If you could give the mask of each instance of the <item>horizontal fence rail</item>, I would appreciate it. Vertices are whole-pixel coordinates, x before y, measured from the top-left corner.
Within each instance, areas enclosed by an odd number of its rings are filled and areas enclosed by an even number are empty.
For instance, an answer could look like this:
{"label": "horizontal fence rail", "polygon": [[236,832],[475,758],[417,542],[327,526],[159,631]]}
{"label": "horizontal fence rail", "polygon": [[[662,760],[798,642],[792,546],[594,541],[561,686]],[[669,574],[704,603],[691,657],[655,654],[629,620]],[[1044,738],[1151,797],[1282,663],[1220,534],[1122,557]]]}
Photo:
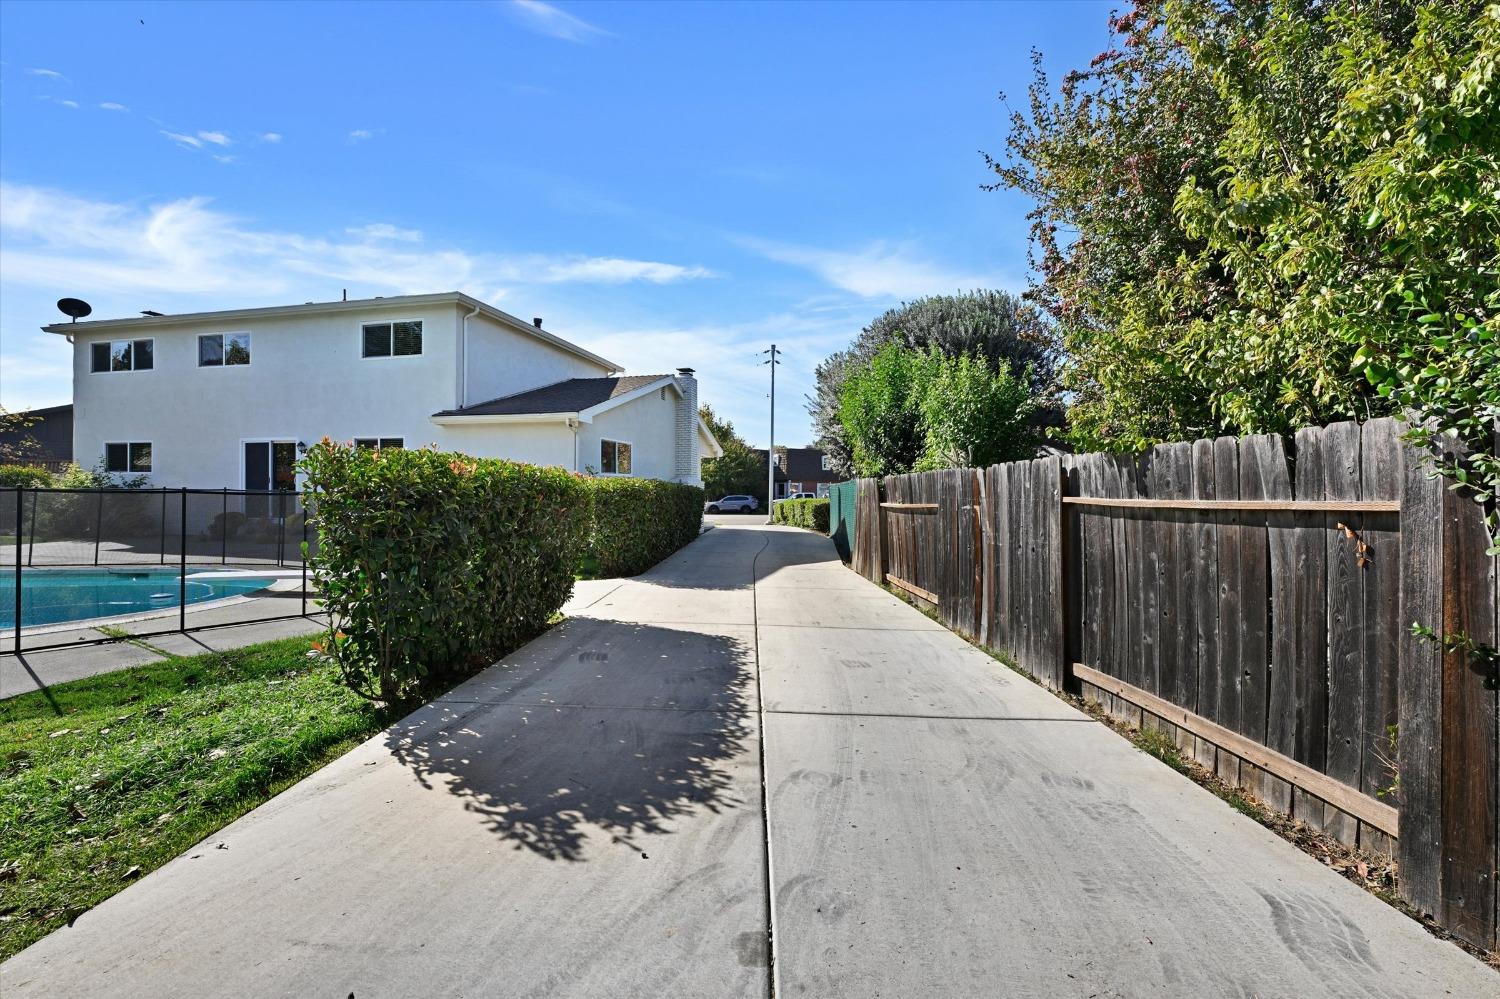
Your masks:
{"label": "horizontal fence rail", "polygon": [[303,552],[316,550],[316,529],[299,493],[283,491],[176,489],[22,488],[0,489],[0,590],[7,598],[0,614],[0,633],[8,633],[10,650],[19,653],[117,640],[143,638],[210,627],[304,617],[316,609]]}
{"label": "horizontal fence rail", "polygon": [[1292,440],[1264,434],[1163,445],[1139,456],[1089,454],[858,480],[852,485],[851,569],[912,597],[958,633],[997,649],[1046,684],[1088,696],[1115,717],[1165,731],[1188,756],[1269,804],[1351,845],[1398,858],[1404,897],[1458,936],[1494,948],[1500,917],[1500,701],[1492,665],[1411,633],[1413,621],[1493,649],[1500,630],[1500,564],[1488,554],[1481,507],[1431,475],[1421,456],[1401,442],[1401,424],[1383,419],[1301,430]]}

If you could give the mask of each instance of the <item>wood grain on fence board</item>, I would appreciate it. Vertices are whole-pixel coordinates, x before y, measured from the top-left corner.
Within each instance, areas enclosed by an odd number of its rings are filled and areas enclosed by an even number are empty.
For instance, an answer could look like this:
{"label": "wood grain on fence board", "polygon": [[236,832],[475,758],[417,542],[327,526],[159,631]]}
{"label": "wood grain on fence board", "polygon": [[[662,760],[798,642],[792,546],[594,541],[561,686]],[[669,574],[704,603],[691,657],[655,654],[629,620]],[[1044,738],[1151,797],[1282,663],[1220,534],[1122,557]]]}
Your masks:
{"label": "wood grain on fence board", "polygon": [[[1441,766],[1443,925],[1470,943],[1487,944],[1495,938],[1495,878],[1497,786],[1496,757],[1496,693],[1486,686],[1483,670],[1464,648],[1443,654]],[[1487,545],[1482,509],[1465,491],[1444,490],[1444,508],[1442,632],[1449,635],[1464,634],[1475,643],[1495,646],[1494,612],[1495,596],[1489,558],[1480,555]]]}
{"label": "wood grain on fence board", "polygon": [[[1401,777],[1400,806],[1402,817],[1398,850],[1402,895],[1423,913],[1438,914],[1442,908],[1441,857],[1441,768],[1442,666],[1436,645],[1403,629],[1400,637],[1398,676],[1398,760]],[[1418,454],[1408,447],[1404,451],[1401,547],[1400,621],[1441,624],[1443,484],[1428,477]]]}
{"label": "wood grain on fence board", "polygon": [[[1327,575],[1326,608],[1324,627],[1327,636],[1326,773],[1354,787],[1361,788],[1360,771],[1363,760],[1365,709],[1364,551],[1360,548],[1364,521],[1361,514],[1348,512],[1321,517]],[[1361,438],[1358,423],[1339,423],[1323,429],[1322,493],[1327,499],[1361,499]],[[1324,830],[1349,846],[1358,843],[1358,822],[1337,808],[1325,807],[1322,822]],[[1304,472],[1299,433],[1298,467],[1299,499],[1304,495],[1300,485]]]}
{"label": "wood grain on fence board", "polygon": [[[1219,723],[1218,707],[1219,675],[1220,670],[1218,605],[1219,591],[1217,528],[1216,516],[1194,517],[1189,530],[1192,563],[1195,567],[1193,633],[1195,662],[1193,704],[1197,713]],[[1195,499],[1212,500],[1216,498],[1213,441],[1199,440],[1191,445],[1190,493]],[[1202,738],[1194,740],[1194,759],[1212,771],[1216,762],[1216,746]]]}
{"label": "wood grain on fence board", "polygon": [[[1360,537],[1366,546],[1366,562],[1361,571],[1363,605],[1363,708],[1360,787],[1366,795],[1379,796],[1393,785],[1395,748],[1391,733],[1397,724],[1397,653],[1401,623],[1398,605],[1400,586],[1400,516],[1382,512],[1363,515]],[[1360,477],[1362,498],[1400,501],[1402,487],[1400,427],[1396,421],[1386,418],[1368,421],[1361,430]],[[1361,847],[1385,855],[1395,855],[1395,839],[1376,829],[1362,827],[1358,836]]]}
{"label": "wood grain on fence board", "polygon": [[[1293,600],[1293,651],[1290,661],[1292,697],[1295,706],[1290,742],[1292,758],[1322,772],[1327,762],[1328,622],[1327,612],[1328,558],[1323,512],[1294,511],[1291,516],[1294,531],[1292,540],[1294,556],[1291,581]],[[1295,435],[1295,473],[1291,480],[1296,499],[1321,500],[1325,497],[1326,478],[1336,458],[1329,448],[1329,434],[1345,434],[1352,427],[1355,450],[1358,445],[1357,425],[1336,424],[1328,428],[1303,428]],[[1315,828],[1322,828],[1326,820],[1324,803],[1293,787],[1293,813]]]}

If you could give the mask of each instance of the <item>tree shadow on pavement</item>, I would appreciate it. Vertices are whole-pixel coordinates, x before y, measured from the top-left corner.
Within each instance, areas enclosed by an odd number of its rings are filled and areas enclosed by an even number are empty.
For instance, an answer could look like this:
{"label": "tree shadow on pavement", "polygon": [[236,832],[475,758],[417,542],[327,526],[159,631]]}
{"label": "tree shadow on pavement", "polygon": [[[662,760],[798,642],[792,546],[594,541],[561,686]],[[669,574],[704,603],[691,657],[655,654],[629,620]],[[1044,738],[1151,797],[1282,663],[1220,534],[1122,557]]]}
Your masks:
{"label": "tree shadow on pavement", "polygon": [[[387,746],[424,787],[446,789],[503,840],[552,860],[585,860],[587,850],[609,842],[646,854],[645,836],[672,833],[675,822],[703,810],[719,812],[744,806],[760,790],[753,757],[755,732],[751,648],[734,637],[621,622],[597,622],[583,641],[533,645],[535,662],[518,667],[514,680],[500,666],[394,726],[386,735]],[[475,684],[497,675],[501,678],[486,688]]]}

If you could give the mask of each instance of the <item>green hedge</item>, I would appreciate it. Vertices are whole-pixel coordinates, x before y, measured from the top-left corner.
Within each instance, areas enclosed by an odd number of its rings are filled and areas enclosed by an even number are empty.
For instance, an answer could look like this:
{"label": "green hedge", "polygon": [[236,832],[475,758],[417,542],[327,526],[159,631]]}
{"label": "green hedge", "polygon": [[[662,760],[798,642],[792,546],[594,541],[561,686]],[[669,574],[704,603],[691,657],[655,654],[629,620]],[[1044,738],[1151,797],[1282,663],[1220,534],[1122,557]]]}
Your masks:
{"label": "green hedge", "polygon": [[43,467],[12,464],[0,465],[0,487],[9,488],[21,487],[26,488],[45,488],[53,486],[53,474]]}
{"label": "green hedge", "polygon": [[347,684],[364,695],[393,703],[413,695],[428,677],[463,675],[485,666],[537,633],[571,594],[577,556],[587,541],[591,492],[588,482],[565,470],[426,450],[374,450],[342,446],[326,440],[310,448],[300,466],[307,477],[307,501],[316,512],[319,545],[309,560],[313,578],[332,623],[332,636],[321,649],[339,664]]}
{"label": "green hedge", "polygon": [[598,478],[590,481],[593,497],[594,524],[591,548],[597,560],[600,575],[607,577],[635,575],[651,567],[697,537],[701,527],[704,496],[702,488],[650,479],[618,478]]}
{"label": "green hedge", "polygon": [[829,533],[830,515],[830,501],[826,498],[819,499],[783,500],[773,504],[773,522],[813,530],[826,535]]}

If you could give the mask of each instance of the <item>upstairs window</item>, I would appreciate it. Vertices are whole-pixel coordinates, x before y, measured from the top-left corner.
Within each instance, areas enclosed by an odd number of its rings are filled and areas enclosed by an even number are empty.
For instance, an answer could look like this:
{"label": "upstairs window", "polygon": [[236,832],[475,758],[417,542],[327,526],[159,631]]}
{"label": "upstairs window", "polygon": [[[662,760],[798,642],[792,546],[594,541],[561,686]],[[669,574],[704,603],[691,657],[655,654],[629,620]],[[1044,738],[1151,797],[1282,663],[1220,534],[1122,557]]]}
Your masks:
{"label": "upstairs window", "polygon": [[414,356],[422,354],[423,321],[409,321],[363,324],[362,329],[362,357]]}
{"label": "upstairs window", "polygon": [[107,442],[105,446],[105,461],[106,471],[113,473],[135,474],[150,473],[152,469],[152,444],[148,442]]}
{"label": "upstairs window", "polygon": [[825,453],[820,456],[820,466],[822,471],[830,471],[830,465],[829,456]]}
{"label": "upstairs window", "polygon": [[374,449],[378,450],[385,449],[402,449],[404,445],[404,438],[398,437],[390,437],[380,438],[371,437],[367,438],[355,438],[354,443],[356,447],[364,449]]}
{"label": "upstairs window", "polygon": [[246,365],[250,364],[250,333],[226,333],[224,334],[206,334],[198,336],[198,363],[200,367]]}
{"label": "upstairs window", "polygon": [[91,344],[91,371],[96,373],[115,371],[149,370],[154,367],[154,339],[139,339],[137,340],[99,341]]}
{"label": "upstairs window", "polygon": [[607,440],[601,440],[601,473],[609,475],[630,475],[632,470],[631,453],[631,443]]}

